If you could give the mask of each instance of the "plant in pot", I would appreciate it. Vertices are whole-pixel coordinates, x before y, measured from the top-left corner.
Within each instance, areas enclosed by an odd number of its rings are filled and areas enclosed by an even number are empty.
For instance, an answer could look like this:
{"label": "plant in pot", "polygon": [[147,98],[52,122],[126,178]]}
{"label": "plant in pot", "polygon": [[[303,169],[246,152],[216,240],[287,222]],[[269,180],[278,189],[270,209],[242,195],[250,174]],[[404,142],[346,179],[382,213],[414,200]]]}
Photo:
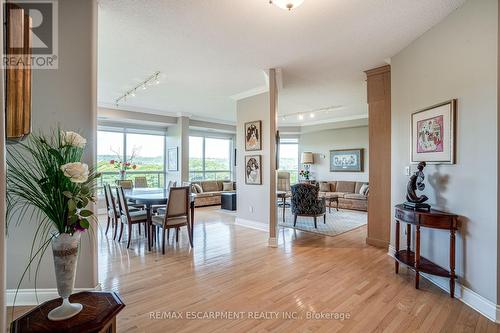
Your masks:
{"label": "plant in pot", "polygon": [[[32,134],[25,143],[8,146],[7,171],[7,214],[9,223],[14,220],[19,223],[30,221],[37,224],[28,264],[20,280],[18,288],[30,267],[37,262],[36,273],[38,271],[43,255],[48,247],[52,246],[57,286],[57,290],[63,301],[61,306],[52,310],[47,316],[52,320],[62,320],[70,318],[82,310],[82,304],[69,303],[69,297],[72,293],[74,285],[80,240],[81,234],[91,227],[91,222],[96,220],[94,213],[87,208],[91,202],[95,202],[96,178],[101,176],[86,164],[81,162],[86,143],[85,139],[77,133],[57,130],[50,137]],[[27,219],[28,210],[33,214],[31,219]]]}

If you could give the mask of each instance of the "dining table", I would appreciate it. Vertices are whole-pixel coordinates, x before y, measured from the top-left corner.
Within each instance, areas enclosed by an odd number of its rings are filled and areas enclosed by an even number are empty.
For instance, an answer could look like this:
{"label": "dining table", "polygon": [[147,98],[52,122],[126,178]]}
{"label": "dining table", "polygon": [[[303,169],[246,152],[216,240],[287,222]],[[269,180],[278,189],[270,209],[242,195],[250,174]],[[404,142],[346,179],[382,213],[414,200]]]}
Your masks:
{"label": "dining table", "polygon": [[[147,213],[147,234],[148,250],[151,251],[153,237],[152,226],[152,209],[153,205],[165,205],[165,209],[168,202],[169,189],[165,188],[134,188],[132,189],[124,190],[126,199],[139,205],[144,205]],[[194,211],[195,206],[194,201],[195,197],[192,193],[189,195],[190,203],[190,218],[187,226],[188,230],[190,244],[193,248]]]}

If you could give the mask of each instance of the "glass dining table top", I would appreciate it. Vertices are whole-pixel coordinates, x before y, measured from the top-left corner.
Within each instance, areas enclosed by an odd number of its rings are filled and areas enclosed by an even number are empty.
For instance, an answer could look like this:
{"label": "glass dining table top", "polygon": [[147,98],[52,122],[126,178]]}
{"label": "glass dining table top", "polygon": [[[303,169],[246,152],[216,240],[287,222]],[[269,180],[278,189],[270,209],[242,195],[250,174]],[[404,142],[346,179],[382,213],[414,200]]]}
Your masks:
{"label": "glass dining table top", "polygon": [[[160,204],[165,203],[168,199],[169,194],[169,190],[165,188],[135,188],[133,189],[124,190],[126,197],[131,200],[135,201],[139,203],[152,204]],[[194,195],[190,194],[191,200],[194,200]]]}

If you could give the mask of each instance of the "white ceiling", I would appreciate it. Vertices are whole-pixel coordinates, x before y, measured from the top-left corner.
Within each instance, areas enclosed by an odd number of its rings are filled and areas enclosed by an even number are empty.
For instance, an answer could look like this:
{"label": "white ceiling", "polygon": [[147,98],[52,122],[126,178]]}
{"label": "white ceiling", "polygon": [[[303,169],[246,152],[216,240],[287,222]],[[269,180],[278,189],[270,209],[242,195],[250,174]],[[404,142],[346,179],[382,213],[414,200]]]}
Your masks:
{"label": "white ceiling", "polygon": [[150,113],[171,115],[184,114],[196,119],[232,123],[236,120],[235,96],[259,90],[266,84],[264,70],[270,68],[281,68],[283,87],[280,92],[279,114],[293,114],[333,106],[342,106],[333,111],[299,121],[296,116],[281,120],[281,124],[309,124],[362,118],[367,116],[366,91],[363,71],[380,65],[465,2],[460,0],[306,0],[302,6],[290,12],[278,8],[262,0],[99,0],[99,106],[113,106],[115,99],[156,71],[161,71],[161,83],[139,92],[118,108]]}

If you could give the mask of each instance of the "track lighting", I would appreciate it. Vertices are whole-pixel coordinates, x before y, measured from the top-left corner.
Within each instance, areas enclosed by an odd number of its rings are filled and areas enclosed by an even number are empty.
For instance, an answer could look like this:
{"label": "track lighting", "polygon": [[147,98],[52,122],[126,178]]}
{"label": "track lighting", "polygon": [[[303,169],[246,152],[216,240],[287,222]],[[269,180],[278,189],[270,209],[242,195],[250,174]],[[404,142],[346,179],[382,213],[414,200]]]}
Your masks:
{"label": "track lighting", "polygon": [[159,77],[160,75],[160,71],[157,71],[151,75],[146,79],[138,84],[134,87],[127,91],[115,100],[115,105],[117,106],[122,102],[126,102],[128,96],[135,97],[138,89],[145,90],[146,90],[148,85],[152,85],[153,83],[157,85],[160,83]]}

